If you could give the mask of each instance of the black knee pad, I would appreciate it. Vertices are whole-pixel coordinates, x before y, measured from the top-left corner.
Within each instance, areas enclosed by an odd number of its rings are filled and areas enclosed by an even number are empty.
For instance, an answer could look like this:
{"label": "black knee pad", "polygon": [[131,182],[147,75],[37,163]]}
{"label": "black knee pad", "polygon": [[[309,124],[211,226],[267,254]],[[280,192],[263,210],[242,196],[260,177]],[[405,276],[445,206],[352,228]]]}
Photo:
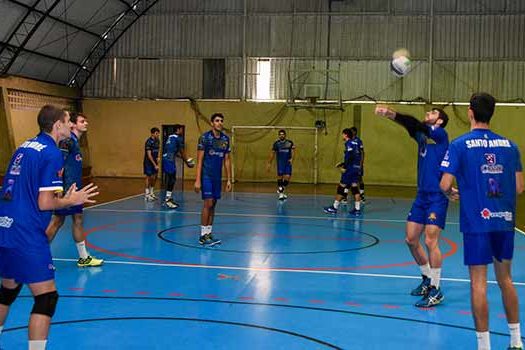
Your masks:
{"label": "black knee pad", "polygon": [[283,183],[283,180],[282,179],[278,179],[277,181],[278,187],[282,187]]}
{"label": "black knee pad", "polygon": [[50,317],[54,315],[59,296],[57,291],[41,294],[34,297],[34,303],[33,308],[31,312],[33,314],[39,314],[46,315]]}
{"label": "black knee pad", "polygon": [[344,187],[340,185],[338,185],[337,188],[337,194],[343,196],[345,195],[345,187]]}
{"label": "black knee pad", "polygon": [[351,186],[351,191],[354,196],[360,193],[359,190],[358,186]]}
{"label": "black knee pad", "polygon": [[23,286],[22,284],[19,284],[16,288],[12,289],[6,288],[2,285],[0,288],[0,304],[4,305],[9,306],[15,301],[21,290]]}
{"label": "black knee pad", "polygon": [[289,182],[288,180],[283,180],[283,185],[284,187],[288,186]]}

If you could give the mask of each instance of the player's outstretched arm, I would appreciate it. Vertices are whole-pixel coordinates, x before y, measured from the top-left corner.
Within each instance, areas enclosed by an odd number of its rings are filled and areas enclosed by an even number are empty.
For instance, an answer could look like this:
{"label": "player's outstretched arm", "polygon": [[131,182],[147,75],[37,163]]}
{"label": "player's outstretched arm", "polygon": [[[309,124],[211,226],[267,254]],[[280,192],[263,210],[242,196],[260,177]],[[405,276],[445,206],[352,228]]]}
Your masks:
{"label": "player's outstretched arm", "polygon": [[99,194],[98,187],[91,183],[88,185],[79,190],[77,190],[75,183],[71,186],[63,197],[59,197],[55,191],[39,191],[38,201],[39,209],[45,211],[50,210],[54,210],[87,203],[93,203],[97,202],[93,198]]}

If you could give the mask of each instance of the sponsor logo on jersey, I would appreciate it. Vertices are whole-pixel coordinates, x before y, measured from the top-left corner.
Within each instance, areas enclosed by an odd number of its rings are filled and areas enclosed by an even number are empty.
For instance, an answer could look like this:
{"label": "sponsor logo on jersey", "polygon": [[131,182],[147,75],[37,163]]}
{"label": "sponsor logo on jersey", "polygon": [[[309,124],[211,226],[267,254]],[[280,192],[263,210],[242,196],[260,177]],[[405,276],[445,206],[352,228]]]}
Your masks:
{"label": "sponsor logo on jersey", "polygon": [[504,169],[502,165],[498,164],[496,164],[496,154],[490,153],[485,153],[484,156],[487,164],[483,164],[480,169],[483,174],[502,174]]}
{"label": "sponsor logo on jersey", "polygon": [[0,227],[6,228],[10,228],[12,225],[14,221],[14,219],[6,216],[2,216],[1,218],[0,216]]}
{"label": "sponsor logo on jersey", "polygon": [[11,166],[9,173],[11,175],[16,175],[14,176],[20,175],[21,169],[22,168],[20,163],[23,157],[23,153],[19,153],[14,160]]}
{"label": "sponsor logo on jersey", "polygon": [[500,212],[493,212],[488,209],[489,208],[484,208],[480,213],[482,218],[486,220],[489,220],[495,218],[502,218],[506,221],[512,221],[513,219],[513,213],[508,211]]}

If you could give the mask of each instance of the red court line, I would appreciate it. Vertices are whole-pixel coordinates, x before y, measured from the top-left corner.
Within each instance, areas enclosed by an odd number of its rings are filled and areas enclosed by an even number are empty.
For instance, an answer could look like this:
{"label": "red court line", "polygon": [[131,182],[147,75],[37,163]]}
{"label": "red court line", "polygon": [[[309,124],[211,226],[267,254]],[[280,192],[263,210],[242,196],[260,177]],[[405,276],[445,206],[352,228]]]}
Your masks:
{"label": "red court line", "polygon": [[[208,265],[192,263],[170,261],[128,254],[114,251],[95,245],[88,241],[87,237],[92,234],[122,224],[129,224],[137,221],[140,222],[144,222],[141,220],[137,220],[135,221],[126,221],[103,225],[92,228],[84,232],[86,239],[85,241],[87,246],[92,249],[111,255],[135,260],[144,261],[152,263],[165,264],[196,266],[200,266],[205,267],[214,265]],[[308,271],[346,271],[372,269],[386,269],[396,267],[401,267],[413,265],[417,265],[415,261],[404,261],[406,262],[384,264],[380,265],[371,265],[344,267],[271,267],[267,268],[261,267],[257,267],[258,269],[265,270],[285,270]],[[445,259],[457,253],[458,247],[455,242],[445,237],[441,237],[439,238],[449,245],[450,249],[441,256]]]}

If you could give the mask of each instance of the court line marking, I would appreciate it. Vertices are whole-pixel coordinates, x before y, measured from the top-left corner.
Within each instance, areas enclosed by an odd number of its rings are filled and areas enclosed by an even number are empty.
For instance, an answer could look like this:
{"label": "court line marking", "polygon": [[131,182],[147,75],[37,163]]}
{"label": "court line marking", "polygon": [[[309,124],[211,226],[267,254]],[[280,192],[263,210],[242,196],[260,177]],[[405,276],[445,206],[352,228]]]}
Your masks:
{"label": "court line marking", "polygon": [[[147,266],[166,267],[189,268],[212,269],[235,270],[253,272],[278,272],[299,273],[346,276],[369,277],[381,278],[404,279],[421,279],[421,276],[400,275],[388,274],[373,274],[369,273],[347,272],[323,270],[286,269],[267,268],[247,267],[212,265],[197,265],[173,263],[174,264],[162,263],[150,263],[146,262],[124,261],[104,260],[104,264],[131,265]],[[452,278],[441,277],[441,281],[457,282],[470,283],[470,279]],[[59,258],[52,258],[56,261],[73,262],[77,262],[79,259]],[[514,282],[514,285],[519,286],[525,286],[525,282]],[[488,280],[487,283],[492,284],[497,284],[498,281]]]}
{"label": "court line marking", "polygon": [[[349,218],[325,216],[301,216],[287,215],[257,214],[226,213],[225,213],[215,213],[216,216],[248,217],[277,218],[307,219],[324,220],[329,219],[343,221],[381,222],[406,223],[406,220],[386,219],[369,219]],[[178,214],[197,215],[201,215],[201,212],[185,211],[148,210],[132,209],[110,209],[94,208],[97,206],[92,206],[84,209],[85,210],[89,210],[102,212],[143,213],[155,213]],[[515,231],[525,236],[525,232],[517,227],[515,227]],[[447,225],[459,225],[459,222],[446,222]],[[99,205],[102,205],[117,202],[123,199],[111,202],[103,203]],[[126,199],[133,198],[143,194],[141,194],[125,198]]]}
{"label": "court line marking", "polygon": [[91,209],[106,205],[115,203],[130,199],[140,196],[145,195],[142,193],[134,195],[133,195],[122,198],[107,202],[105,202],[97,204],[87,207],[84,208],[84,210],[91,210]]}
{"label": "court line marking", "polygon": [[[224,213],[215,213],[216,216],[248,217],[275,218],[307,219],[326,220],[353,221],[361,221],[365,222],[369,221],[374,222],[385,222],[406,223],[406,220],[386,219],[368,219],[350,218],[331,216],[317,216],[283,215],[261,214]],[[135,213],[153,213],[176,214],[201,215],[201,212],[187,211],[177,211],[155,210],[115,209],[94,209],[91,211],[108,212]],[[459,225],[459,223],[453,222],[447,222],[447,224],[454,225]]]}

